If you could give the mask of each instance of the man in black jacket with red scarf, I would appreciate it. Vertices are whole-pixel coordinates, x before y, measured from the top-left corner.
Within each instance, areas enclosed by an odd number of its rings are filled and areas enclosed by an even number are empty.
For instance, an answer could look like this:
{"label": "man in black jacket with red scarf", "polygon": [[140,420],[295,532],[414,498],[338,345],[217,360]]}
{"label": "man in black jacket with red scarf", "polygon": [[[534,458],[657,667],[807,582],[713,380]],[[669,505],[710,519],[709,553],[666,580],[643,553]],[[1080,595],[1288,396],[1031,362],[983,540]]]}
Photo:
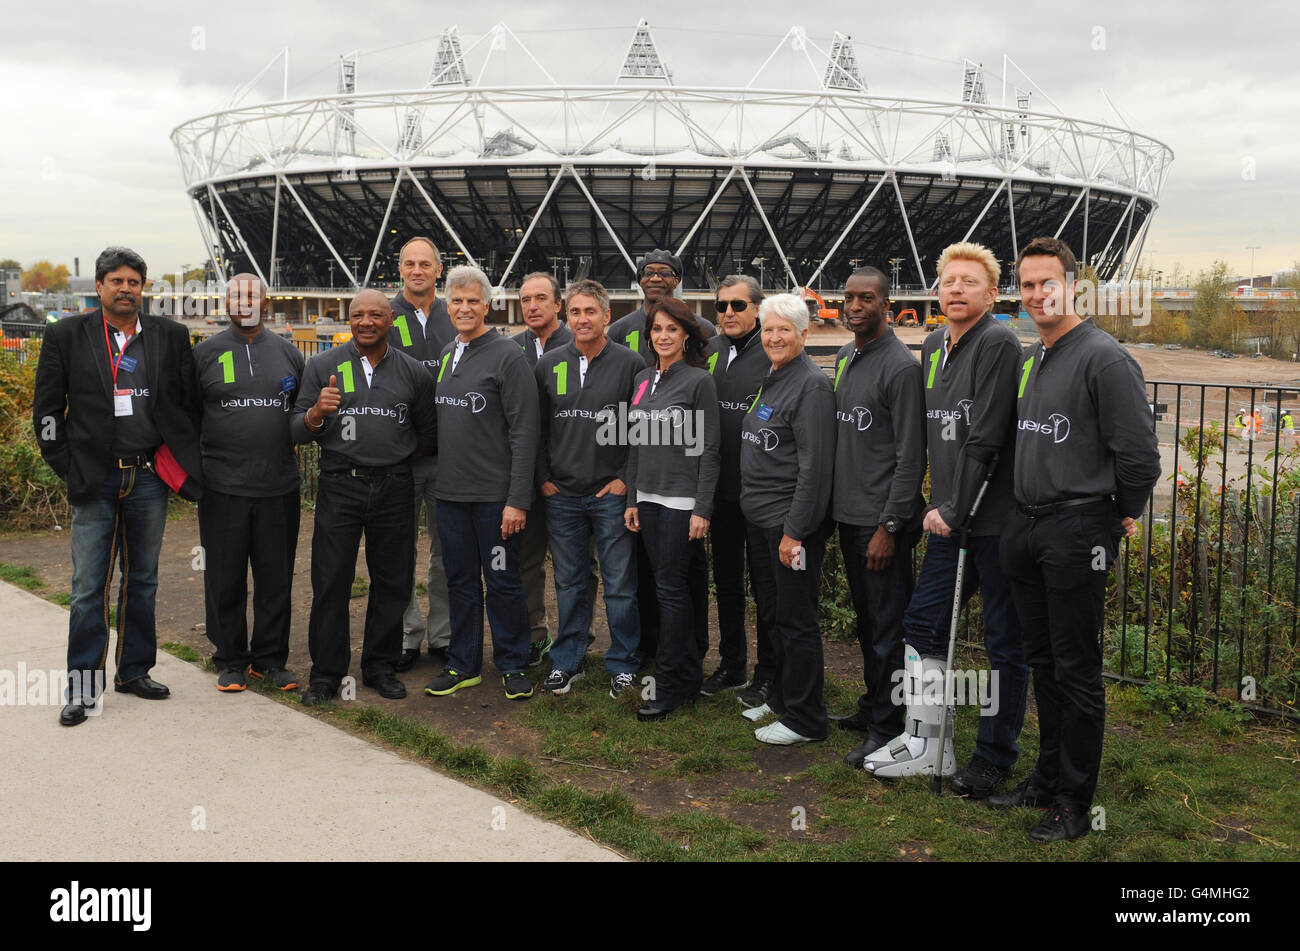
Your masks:
{"label": "man in black jacket with red scarf", "polygon": [[166,699],[169,689],[148,677],[156,660],[155,607],[159,555],[166,515],[168,488],[155,471],[154,453],[165,445],[182,468],[193,476],[200,471],[197,429],[199,408],[192,353],[186,329],[176,321],[140,313],[147,271],[144,260],[130,248],[110,247],[97,257],[95,279],[102,307],[51,326],[44,337],[35,383],[33,422],[42,456],[65,483],[72,508],[71,543],[73,566],[68,657],[69,684],[60,723],[70,726],[82,723],[103,688],[108,642],[106,599],[115,559],[122,563],[118,603],[115,691],[150,699]]}

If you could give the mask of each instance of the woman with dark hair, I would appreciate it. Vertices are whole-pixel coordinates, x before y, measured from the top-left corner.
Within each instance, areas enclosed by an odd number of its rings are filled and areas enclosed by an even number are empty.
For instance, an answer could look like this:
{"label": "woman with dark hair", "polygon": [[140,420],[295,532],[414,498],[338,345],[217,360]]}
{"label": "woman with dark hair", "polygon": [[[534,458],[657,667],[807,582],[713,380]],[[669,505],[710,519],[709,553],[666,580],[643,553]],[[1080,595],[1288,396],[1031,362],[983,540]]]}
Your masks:
{"label": "woman with dark hair", "polygon": [[670,297],[654,302],[647,313],[646,332],[656,362],[636,377],[627,416],[627,439],[630,445],[626,482],[628,490],[625,523],[630,531],[642,533],[654,578],[654,592],[640,590],[639,597],[657,597],[661,619],[653,694],[636,715],[643,721],[657,720],[697,697],[703,680],[702,657],[707,648],[707,564],[704,547],[720,465],[719,414],[715,385],[704,364],[706,338],[694,314],[683,301]]}

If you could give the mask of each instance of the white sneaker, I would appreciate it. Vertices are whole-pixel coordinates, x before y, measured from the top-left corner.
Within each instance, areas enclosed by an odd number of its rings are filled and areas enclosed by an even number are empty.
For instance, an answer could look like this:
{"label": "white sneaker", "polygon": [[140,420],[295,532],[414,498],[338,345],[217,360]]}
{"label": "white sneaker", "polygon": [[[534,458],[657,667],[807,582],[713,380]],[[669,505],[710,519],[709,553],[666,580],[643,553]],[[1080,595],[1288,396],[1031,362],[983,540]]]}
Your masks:
{"label": "white sneaker", "polygon": [[759,728],[755,732],[755,738],[759,741],[773,745],[791,745],[802,742],[813,742],[812,738],[804,736],[790,729],[779,721]]}
{"label": "white sneaker", "polygon": [[770,707],[766,703],[759,706],[750,708],[742,711],[742,716],[754,723],[755,722],[773,713]]}

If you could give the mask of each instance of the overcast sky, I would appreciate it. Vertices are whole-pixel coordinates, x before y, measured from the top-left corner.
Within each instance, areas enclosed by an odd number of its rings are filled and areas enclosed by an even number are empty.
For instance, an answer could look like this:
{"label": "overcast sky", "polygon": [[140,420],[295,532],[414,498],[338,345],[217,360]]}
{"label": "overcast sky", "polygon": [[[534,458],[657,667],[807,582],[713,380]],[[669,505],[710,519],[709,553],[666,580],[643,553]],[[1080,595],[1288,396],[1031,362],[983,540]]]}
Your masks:
{"label": "overcast sky", "polygon": [[[204,252],[168,134],[180,122],[216,110],[284,45],[291,48],[290,96],[332,94],[337,55],[360,50],[360,90],[419,86],[427,77],[441,28],[456,24],[467,45],[499,21],[507,23],[563,83],[611,82],[639,17],[649,19],[661,52],[681,85],[744,85],[789,27],[797,23],[824,49],[836,29],[852,35],[862,73],[874,95],[957,99],[964,56],[986,64],[991,102],[1000,98],[1002,55],[1008,53],[1067,115],[1130,127],[1170,145],[1176,156],[1147,245],[1153,266],[1168,272],[1175,261],[1194,271],[1222,257],[1236,275],[1249,271],[1249,245],[1257,245],[1255,272],[1268,273],[1300,260],[1300,59],[1300,8],[1291,0],[1163,3],[1099,0],[1082,5],[1000,0],[891,4],[838,0],[802,6],[764,0],[707,7],[699,2],[614,0],[591,6],[533,0],[454,5],[400,0],[317,3],[314,14],[248,1],[119,0],[107,4],[9,5],[0,32],[0,88],[6,91],[0,122],[0,258],[65,263],[80,255],[84,274],[103,245],[122,242],[138,248],[155,272],[199,262]],[[760,85],[781,85],[798,64],[779,59]],[[260,91],[278,92],[279,74]],[[1124,119],[1102,97],[1104,88]]]}

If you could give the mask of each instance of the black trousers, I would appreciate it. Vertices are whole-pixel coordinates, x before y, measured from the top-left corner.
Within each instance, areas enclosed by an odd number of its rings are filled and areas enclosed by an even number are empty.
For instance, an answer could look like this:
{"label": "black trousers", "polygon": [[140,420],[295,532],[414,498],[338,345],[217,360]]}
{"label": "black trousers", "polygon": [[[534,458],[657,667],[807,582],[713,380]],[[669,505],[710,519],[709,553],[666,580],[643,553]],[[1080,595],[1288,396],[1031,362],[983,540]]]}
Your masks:
{"label": "black trousers", "polygon": [[[215,649],[213,664],[218,668],[252,666],[259,670],[285,667],[289,649],[292,583],[300,521],[299,491],[263,498],[230,495],[206,487],[198,508],[200,542],[203,547],[206,632]],[[250,646],[247,618],[247,580],[250,563],[253,577],[253,626]]]}
{"label": "black trousers", "polygon": [[413,583],[415,533],[412,479],[409,469],[378,476],[355,476],[342,472],[321,471],[318,484],[311,568],[313,595],[308,634],[312,665],[310,680],[338,685],[350,667],[349,605],[360,540],[364,533],[370,582],[361,658],[362,676],[392,673],[401,651],[403,615]]}
{"label": "black trousers", "polygon": [[823,699],[824,679],[823,645],[818,620],[818,599],[827,532],[823,527],[801,541],[803,549],[803,568],[788,568],[780,562],[779,549],[783,531],[781,527],[763,528],[750,523],[748,530],[754,557],[751,566],[758,599],[758,614],[771,626],[775,667],[772,691],[767,702],[786,727],[804,736],[823,740],[828,734],[828,719]]}
{"label": "black trousers", "polygon": [[[743,674],[748,672],[747,640],[745,631],[746,609],[746,563],[750,564],[749,587],[757,601],[752,565],[754,559],[748,535],[748,525],[739,502],[715,498],[710,530],[713,575],[720,632],[718,648],[721,668]],[[757,663],[754,673],[754,679],[771,679],[775,666],[770,628],[767,619],[760,615],[756,627],[756,643]]]}
{"label": "black trousers", "polygon": [[918,531],[902,532],[895,536],[894,556],[888,568],[876,572],[867,568],[867,548],[878,527],[839,523],[839,536],[844,565],[856,616],[856,632],[863,659],[863,677],[866,690],[858,699],[858,710],[870,719],[872,731],[894,737],[903,731],[906,707],[892,703],[896,673],[903,670],[904,658],[903,616],[913,591],[912,552],[919,538]]}
{"label": "black trousers", "polygon": [[[707,558],[703,555],[704,540],[689,540],[690,512],[673,509],[649,502],[641,502],[638,506],[642,537],[652,566],[662,625],[656,655],[654,700],[658,705],[672,709],[697,698],[703,682],[701,660],[708,646],[707,613]],[[705,565],[703,574],[698,570],[702,561]]]}
{"label": "black trousers", "polygon": [[1035,770],[1039,786],[1056,794],[1058,801],[1086,810],[1091,805],[1097,784],[1104,734],[1105,706],[1100,639],[1104,621],[1104,599],[1107,569],[1117,555],[1122,529],[1112,503],[1104,502],[1032,519],[1015,512],[1008,519],[1001,540],[1002,567],[1009,580],[1022,631],[1025,661],[1031,668],[1040,724],[1040,751]]}
{"label": "black trousers", "polygon": [[[660,637],[661,617],[660,599],[657,593],[656,573],[644,533],[638,533],[636,546],[638,611],[641,634],[637,651],[644,659],[657,656]],[[707,623],[709,563],[703,543],[689,547],[689,585],[688,590],[693,616],[703,615],[706,619],[703,643],[699,651],[699,659],[702,660],[708,649]]]}

